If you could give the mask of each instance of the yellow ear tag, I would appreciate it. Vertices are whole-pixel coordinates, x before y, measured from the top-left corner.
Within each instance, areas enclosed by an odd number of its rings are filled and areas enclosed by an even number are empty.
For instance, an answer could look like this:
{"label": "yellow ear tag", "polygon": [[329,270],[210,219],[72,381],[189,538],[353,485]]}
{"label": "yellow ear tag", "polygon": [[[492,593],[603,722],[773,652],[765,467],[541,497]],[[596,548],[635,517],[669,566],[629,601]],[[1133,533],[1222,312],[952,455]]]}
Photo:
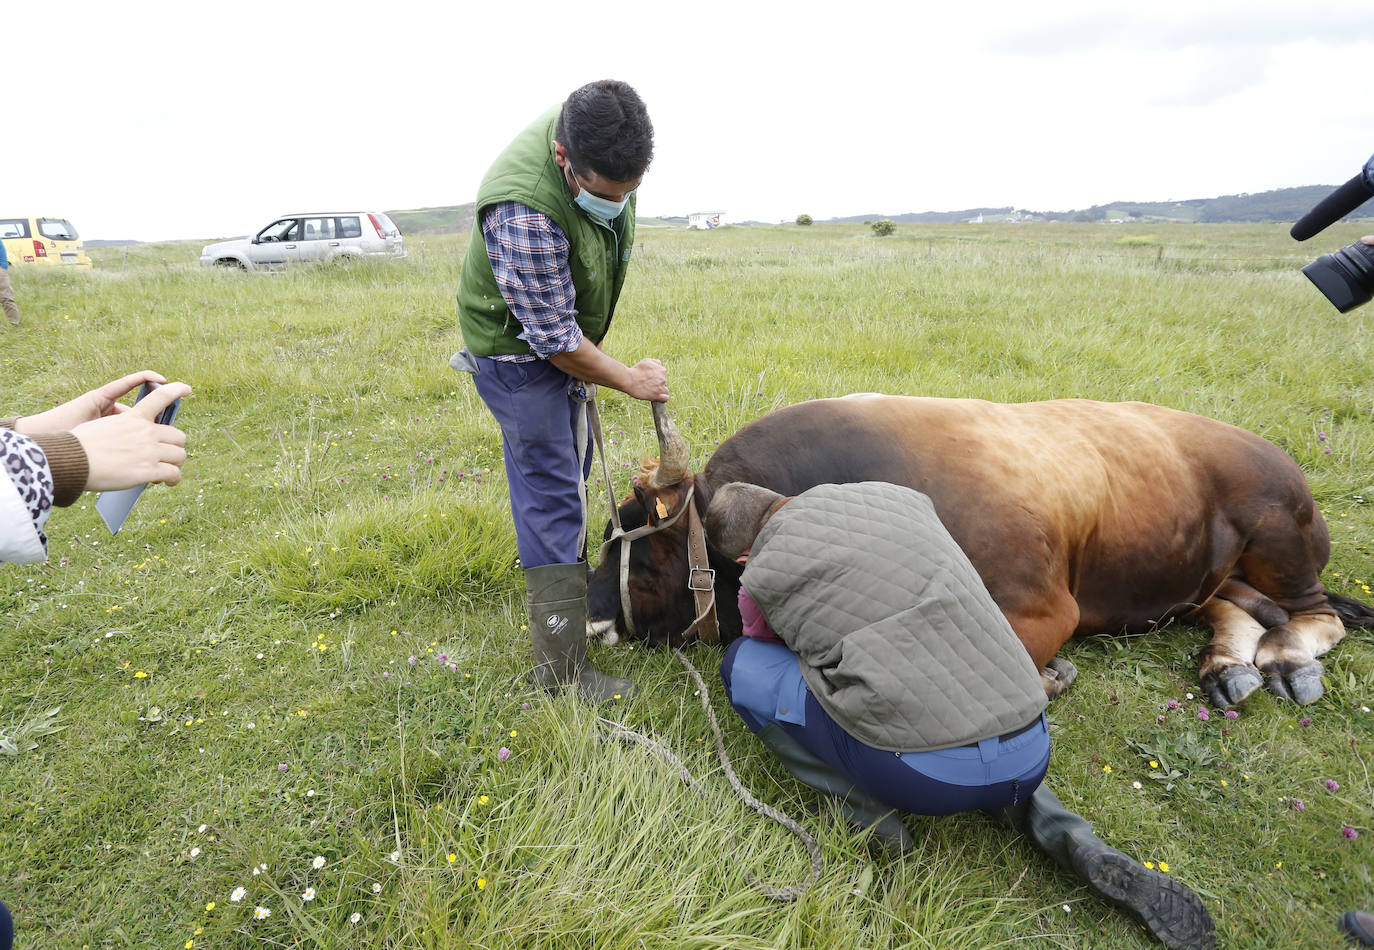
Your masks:
{"label": "yellow ear tag", "polygon": [[655,508],[657,515],[660,519],[668,517],[668,511],[661,498],[656,500],[656,506]]}

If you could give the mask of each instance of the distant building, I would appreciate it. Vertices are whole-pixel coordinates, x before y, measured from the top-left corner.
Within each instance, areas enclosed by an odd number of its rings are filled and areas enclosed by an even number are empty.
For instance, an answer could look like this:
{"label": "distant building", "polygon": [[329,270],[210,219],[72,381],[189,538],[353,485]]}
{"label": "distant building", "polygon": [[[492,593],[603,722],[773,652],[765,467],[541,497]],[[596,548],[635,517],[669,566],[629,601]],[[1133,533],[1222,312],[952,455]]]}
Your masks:
{"label": "distant building", "polygon": [[712,229],[720,226],[722,217],[725,212],[697,212],[688,215],[688,229]]}

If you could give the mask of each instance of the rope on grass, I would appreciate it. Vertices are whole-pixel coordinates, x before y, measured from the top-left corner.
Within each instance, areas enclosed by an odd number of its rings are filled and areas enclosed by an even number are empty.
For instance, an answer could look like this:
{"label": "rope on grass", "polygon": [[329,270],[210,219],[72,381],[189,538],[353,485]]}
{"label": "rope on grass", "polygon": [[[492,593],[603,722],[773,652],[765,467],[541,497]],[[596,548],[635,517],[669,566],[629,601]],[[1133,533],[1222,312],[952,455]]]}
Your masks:
{"label": "rope on grass", "polygon": [[[725,748],[722,732],[710,703],[706,684],[688,658],[677,648],[672,650],[694,681],[714,736],[717,755],[730,784],[745,802],[759,814],[777,822],[800,839],[809,853],[811,864],[809,878],[801,884],[779,887],[765,884],[746,870],[745,877],[767,897],[782,902],[792,902],[804,895],[820,876],[823,868],[822,856],[813,836],[801,825],[780,811],[756,799],[743,785],[734,771]],[[676,767],[682,780],[704,800],[708,793],[677,756],[662,744],[630,729],[622,724],[599,716],[599,721],[610,728],[610,737],[623,741],[633,742],[651,750]]]}

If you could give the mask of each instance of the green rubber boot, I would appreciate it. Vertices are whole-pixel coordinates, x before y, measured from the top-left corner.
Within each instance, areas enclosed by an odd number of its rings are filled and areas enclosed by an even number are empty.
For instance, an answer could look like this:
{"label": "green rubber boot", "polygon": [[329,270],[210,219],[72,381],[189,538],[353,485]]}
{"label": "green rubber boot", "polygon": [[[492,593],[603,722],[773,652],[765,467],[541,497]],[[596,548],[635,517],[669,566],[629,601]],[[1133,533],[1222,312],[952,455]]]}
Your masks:
{"label": "green rubber boot", "polygon": [[558,692],[568,686],[575,686],[582,697],[592,702],[628,699],[637,689],[631,680],[603,675],[590,664],[587,654],[587,566],[585,561],[567,564],[555,564],[526,569],[526,597],[535,664],[532,677],[536,685],[550,692]]}

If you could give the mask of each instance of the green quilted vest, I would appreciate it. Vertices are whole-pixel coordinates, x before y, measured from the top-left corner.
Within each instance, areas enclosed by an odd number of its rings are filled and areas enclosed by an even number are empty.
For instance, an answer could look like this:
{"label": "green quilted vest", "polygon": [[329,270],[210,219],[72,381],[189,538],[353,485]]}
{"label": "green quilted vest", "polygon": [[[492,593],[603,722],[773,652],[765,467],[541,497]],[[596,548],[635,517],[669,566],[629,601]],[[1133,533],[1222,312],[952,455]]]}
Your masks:
{"label": "green quilted vest", "polygon": [[570,242],[570,268],[576,294],[577,322],[586,337],[598,345],[607,333],[624,280],[634,238],[635,195],[631,195],[624,211],[615,221],[615,229],[578,208],[563,173],[554,158],[553,144],[556,121],[561,107],[555,107],[518,135],[490,167],[479,188],[471,241],[463,266],[457,293],[460,326],[466,347],[477,356],[530,353],[530,347],[516,335],[523,331],[520,322],[512,315],[496,283],[480,224],[483,210],[496,203],[514,200],[548,216],[559,226]]}

